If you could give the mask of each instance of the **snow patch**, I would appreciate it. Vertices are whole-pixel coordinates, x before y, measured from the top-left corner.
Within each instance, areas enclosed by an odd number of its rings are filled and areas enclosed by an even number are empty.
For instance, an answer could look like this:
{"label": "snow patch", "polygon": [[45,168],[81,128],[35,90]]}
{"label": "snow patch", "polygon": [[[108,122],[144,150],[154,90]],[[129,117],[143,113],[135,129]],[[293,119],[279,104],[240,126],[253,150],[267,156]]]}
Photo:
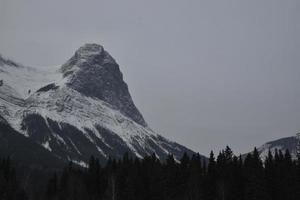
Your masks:
{"label": "snow patch", "polygon": [[85,162],[81,160],[80,161],[74,160],[70,160],[72,159],[68,160],[71,161],[76,164],[82,167],[87,168],[88,166],[89,165]]}
{"label": "snow patch", "polygon": [[46,142],[42,143],[42,146],[49,151],[52,152],[52,150],[49,144],[49,141],[44,141]]}

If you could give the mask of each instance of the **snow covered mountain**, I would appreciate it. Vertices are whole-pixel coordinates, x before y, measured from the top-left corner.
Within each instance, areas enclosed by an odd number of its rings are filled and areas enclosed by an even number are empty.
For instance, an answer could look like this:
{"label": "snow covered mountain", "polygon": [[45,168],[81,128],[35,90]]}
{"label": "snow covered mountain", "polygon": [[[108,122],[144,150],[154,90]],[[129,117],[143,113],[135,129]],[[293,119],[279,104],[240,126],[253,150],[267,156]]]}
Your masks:
{"label": "snow covered mountain", "polygon": [[185,147],[169,140],[159,135],[149,128],[143,117],[134,104],[126,84],[123,79],[122,74],[117,63],[102,46],[95,44],[86,44],[78,49],[73,56],[63,66],[51,67],[30,67],[19,64],[0,56],[0,118],[18,133],[39,144],[58,158],[67,161],[71,160],[84,166],[91,155],[97,156],[103,163],[110,157],[120,158],[126,152],[133,156],[142,157],[154,153],[161,159],[165,159],[168,154],[173,154],[178,160],[186,152],[190,154],[194,153]]}
{"label": "snow covered mountain", "polygon": [[258,150],[263,161],[267,157],[269,150],[274,154],[275,153],[275,149],[283,151],[283,153],[288,149],[293,159],[296,159],[297,151],[297,145],[298,141],[295,135],[291,137],[282,138],[274,141],[272,141],[268,142],[258,148]]}

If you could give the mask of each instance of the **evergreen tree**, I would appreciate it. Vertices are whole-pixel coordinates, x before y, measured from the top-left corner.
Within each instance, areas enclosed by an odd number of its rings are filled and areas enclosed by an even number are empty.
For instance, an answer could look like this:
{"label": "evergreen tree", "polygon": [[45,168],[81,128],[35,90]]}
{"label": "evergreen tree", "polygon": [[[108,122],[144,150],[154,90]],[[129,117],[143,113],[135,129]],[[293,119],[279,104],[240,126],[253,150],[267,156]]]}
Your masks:
{"label": "evergreen tree", "polygon": [[269,149],[268,154],[265,160],[265,174],[266,190],[268,194],[270,199],[276,199],[276,188],[274,183],[276,182],[276,178],[275,161],[272,153]]}
{"label": "evergreen tree", "polygon": [[208,164],[207,173],[207,174],[204,180],[204,193],[205,199],[209,200],[213,200],[216,199],[216,180],[217,176],[216,163],[213,151],[211,151]]}
{"label": "evergreen tree", "polygon": [[190,163],[190,167],[189,172],[190,170],[189,177],[187,187],[187,194],[186,199],[204,199],[204,192],[203,188],[204,184],[204,173],[200,155],[198,154],[194,154],[191,159]]}
{"label": "evergreen tree", "polygon": [[244,170],[245,184],[245,188],[244,199],[247,200],[255,200],[255,199],[259,200],[263,200],[267,199],[267,194],[265,190],[265,186],[264,171],[262,162],[259,156],[259,154],[256,148],[254,148],[254,150],[252,154],[248,154],[244,162]]}

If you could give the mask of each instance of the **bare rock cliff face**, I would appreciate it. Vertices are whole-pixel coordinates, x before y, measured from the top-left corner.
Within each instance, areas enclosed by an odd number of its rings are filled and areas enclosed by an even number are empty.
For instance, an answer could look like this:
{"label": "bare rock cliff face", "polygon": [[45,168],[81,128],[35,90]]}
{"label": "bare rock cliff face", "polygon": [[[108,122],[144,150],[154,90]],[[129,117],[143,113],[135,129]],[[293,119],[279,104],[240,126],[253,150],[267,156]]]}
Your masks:
{"label": "bare rock cliff face", "polygon": [[118,65],[112,57],[106,52],[102,46],[95,44],[86,44],[78,49],[73,57],[64,64],[61,69],[65,76],[72,76],[67,84],[67,85],[73,89],[87,96],[98,98],[108,103],[116,109],[120,110],[122,113],[141,125],[146,126],[147,125],[143,117],[134,104],[129,92],[127,84],[124,82],[123,77]]}

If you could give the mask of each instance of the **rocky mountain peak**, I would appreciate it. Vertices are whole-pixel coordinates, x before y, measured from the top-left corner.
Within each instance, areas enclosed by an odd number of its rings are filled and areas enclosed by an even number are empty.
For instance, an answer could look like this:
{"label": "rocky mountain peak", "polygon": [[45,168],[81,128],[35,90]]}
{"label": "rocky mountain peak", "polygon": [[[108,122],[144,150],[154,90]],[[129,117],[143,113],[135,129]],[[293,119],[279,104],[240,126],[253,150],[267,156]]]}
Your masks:
{"label": "rocky mountain peak", "polygon": [[118,110],[126,116],[141,125],[147,126],[143,117],[134,104],[128,89],[127,85],[123,79],[123,76],[116,61],[112,58],[108,52],[106,52],[102,46],[97,44],[85,44],[76,51],[73,57],[70,58],[61,68],[62,73],[68,78],[67,86],[77,91],[86,96],[100,99],[106,102],[114,108]]}
{"label": "rocky mountain peak", "polygon": [[104,50],[103,46],[102,46],[98,44],[88,44],[90,43],[86,44],[79,48],[75,53],[78,57],[88,57],[97,55],[101,55],[104,51]]}
{"label": "rocky mountain peak", "polygon": [[93,65],[103,66],[105,64],[111,63],[116,64],[115,60],[104,50],[103,46],[102,46],[98,44],[86,44],[82,46],[77,50],[76,50],[74,55],[61,67],[61,70],[64,74],[66,76],[73,73],[76,69],[80,68],[83,69]]}
{"label": "rocky mountain peak", "polygon": [[[16,66],[13,62],[0,57],[0,129],[10,131],[2,139],[3,146],[0,140],[0,147],[6,147],[8,143],[20,146],[19,140],[22,144],[22,148],[19,154],[21,159],[27,156],[32,157],[32,152],[43,152],[37,154],[37,159],[41,160],[46,157],[45,151],[50,157],[59,158],[65,162],[71,161],[85,167],[91,154],[99,157],[100,161],[105,163],[109,157],[121,158],[126,151],[131,156],[142,157],[155,153],[159,159],[165,160],[169,154],[173,154],[178,161],[186,151],[190,156],[193,152],[185,147],[169,140],[157,134],[149,128],[139,111],[134,104],[118,64],[101,45],[93,44],[86,44],[78,49],[70,59],[63,66],[33,67],[20,65]],[[9,147],[5,152],[11,151]],[[19,152],[13,152],[14,156]]]}

